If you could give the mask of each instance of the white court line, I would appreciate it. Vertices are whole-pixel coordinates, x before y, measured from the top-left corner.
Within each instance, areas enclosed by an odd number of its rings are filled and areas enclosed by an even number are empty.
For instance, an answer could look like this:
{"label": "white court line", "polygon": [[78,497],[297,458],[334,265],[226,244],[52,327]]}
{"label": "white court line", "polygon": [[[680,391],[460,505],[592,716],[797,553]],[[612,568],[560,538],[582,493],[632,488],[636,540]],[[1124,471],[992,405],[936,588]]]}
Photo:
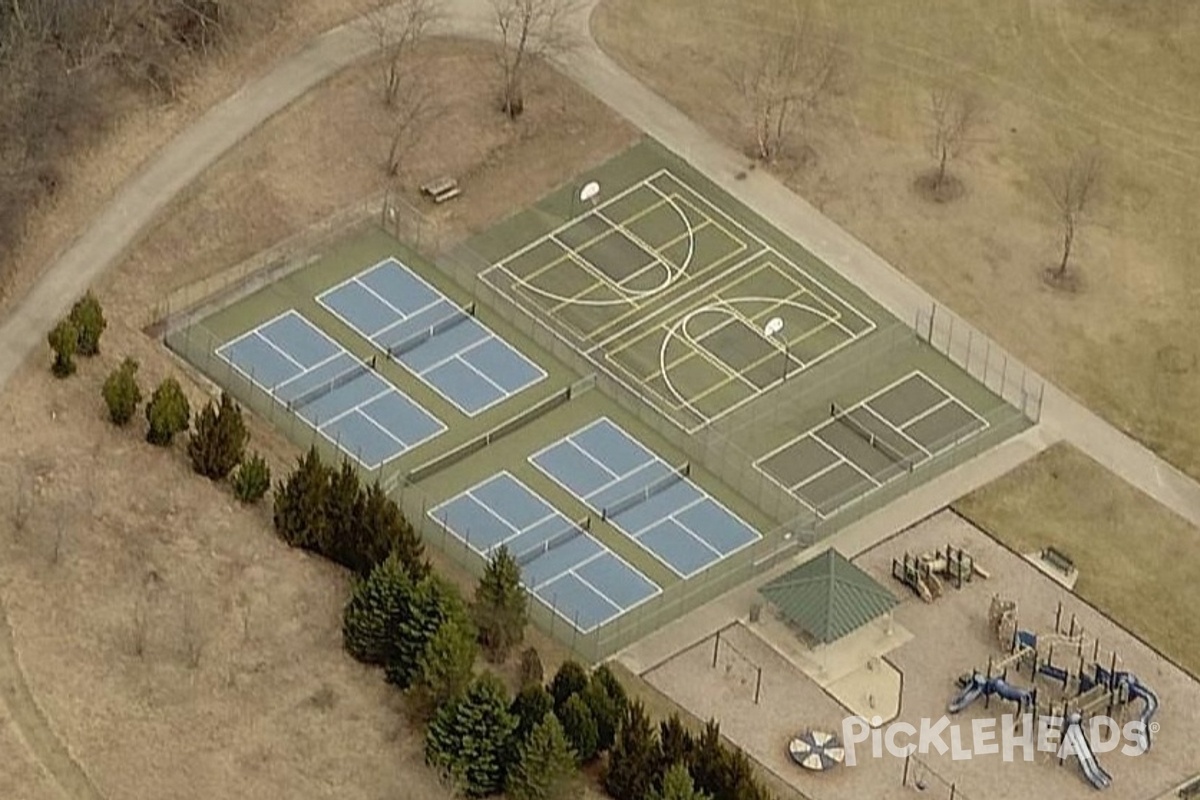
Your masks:
{"label": "white court line", "polygon": [[[444,433],[448,429],[444,423],[390,382],[375,375],[385,386],[385,390],[367,400],[328,420],[315,424],[303,415],[287,408],[287,404],[279,398],[278,392],[288,385],[311,374],[339,358],[346,356],[357,365],[369,368],[368,364],[353,354],[295,309],[289,309],[255,328],[252,332],[256,333],[260,328],[286,317],[294,317],[298,322],[327,343],[335,352],[312,366],[268,389],[252,375],[221,352],[229,343],[218,348],[216,354],[249,381],[337,448],[368,470],[373,470]],[[424,438],[411,444],[403,442],[379,425],[377,420],[364,412],[362,416],[385,431],[402,448],[376,463],[365,462],[353,451],[343,446],[341,442],[328,434],[326,428],[339,419],[390,392],[394,392],[424,413],[435,425],[435,430]],[[250,334],[244,334],[240,339]]]}
{"label": "white court line", "polygon": [[708,542],[708,540],[701,536],[693,529],[676,516],[689,508],[702,502],[704,498],[701,498],[701,500],[675,512],[674,512],[667,518],[677,525],[698,541],[711,552],[716,556],[718,561],[726,557]]}
{"label": "white court line", "polygon": [[407,319],[409,315],[407,315],[363,281],[361,280],[360,276],[355,276],[354,280],[360,287],[373,296],[390,309],[402,320]]}
{"label": "white court line", "polygon": [[940,401],[932,405],[912,416],[900,423],[894,423],[898,428],[905,428],[920,421],[947,406],[955,402],[953,397],[948,395],[943,397]]}
{"label": "white court line", "polygon": [[929,451],[917,441],[908,436],[902,428],[893,424],[874,410],[869,404],[863,403],[855,409],[860,408],[864,410],[886,427],[886,429],[894,432],[915,447],[928,458],[930,455]]}
{"label": "white court line", "polygon": [[304,371],[309,369],[299,362],[288,353],[279,347],[262,333],[261,330],[255,330],[253,333],[255,337],[263,342],[297,367]]}
{"label": "white court line", "polygon": [[570,445],[575,450],[598,466],[611,476],[616,476],[615,472],[602,462],[597,459],[588,451],[570,438],[566,438],[560,441]]}
{"label": "white court line", "polygon": [[385,257],[374,264],[347,277],[335,284],[328,287],[318,295],[318,299],[339,289],[352,282],[356,282],[361,275],[375,270],[389,263],[399,263],[394,257]]}
{"label": "white court line", "polygon": [[[776,485],[791,495],[820,518],[824,519],[886,484],[901,477],[904,473],[894,475],[886,481],[880,482],[866,474],[840,452],[829,446],[817,436],[816,432],[829,425],[831,421],[826,421],[800,433],[784,444],[755,459],[751,465]],[[763,467],[764,462],[792,446],[805,437],[815,440],[839,458],[874,483],[875,487],[853,497],[826,513],[820,512],[796,491],[831,468],[825,469],[793,487],[785,486],[768,470]],[[890,429],[900,433],[919,447],[931,459],[961,442],[957,441],[937,451],[931,452],[913,440],[896,426],[868,407],[870,403],[916,376],[944,394],[944,400],[911,418],[904,426],[949,403],[956,403],[981,422],[985,426],[971,432],[966,438],[970,438],[980,434],[990,426],[988,422],[938,382],[919,369],[915,369],[894,380],[844,411],[848,413],[860,407],[865,407]]]}
{"label": "white court line", "polygon": [[810,474],[802,480],[793,485],[789,490],[793,491],[831,472],[839,467],[844,463],[844,459],[839,457],[838,459],[814,473]]}
{"label": "white court line", "polygon": [[586,587],[597,595],[619,613],[624,610],[623,606],[615,601],[610,597],[595,586],[576,571],[577,567],[585,566],[587,562],[583,562],[570,570],[571,574]]}

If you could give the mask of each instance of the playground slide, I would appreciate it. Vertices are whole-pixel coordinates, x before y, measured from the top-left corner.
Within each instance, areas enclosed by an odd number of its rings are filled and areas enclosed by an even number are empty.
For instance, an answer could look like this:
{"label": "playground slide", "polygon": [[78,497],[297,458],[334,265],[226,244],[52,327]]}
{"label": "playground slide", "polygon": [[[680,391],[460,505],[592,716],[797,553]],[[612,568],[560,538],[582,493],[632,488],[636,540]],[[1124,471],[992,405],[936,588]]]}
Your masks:
{"label": "playground slide", "polygon": [[1148,751],[1151,743],[1150,739],[1149,728],[1152,719],[1158,710],[1159,704],[1158,696],[1148,687],[1140,682],[1136,676],[1131,673],[1124,673],[1122,677],[1127,685],[1130,698],[1142,700],[1144,704],[1142,712],[1139,718],[1142,723],[1142,729],[1137,732],[1138,746],[1142,752]]}
{"label": "playground slide", "polygon": [[987,694],[995,694],[1006,700],[1017,702],[1024,707],[1032,706],[1034,699],[1033,691],[1018,688],[1000,678],[995,678],[990,681],[986,690]]}
{"label": "playground slide", "polygon": [[1065,738],[1078,758],[1082,771],[1089,782],[1097,789],[1106,789],[1110,787],[1112,782],[1111,775],[1100,766],[1086,738],[1080,722],[1077,718],[1068,723]]}
{"label": "playground slide", "polygon": [[983,695],[986,685],[984,681],[977,676],[972,676],[970,682],[966,684],[962,691],[951,700],[948,706],[948,712],[952,714],[956,714],[969,706]]}

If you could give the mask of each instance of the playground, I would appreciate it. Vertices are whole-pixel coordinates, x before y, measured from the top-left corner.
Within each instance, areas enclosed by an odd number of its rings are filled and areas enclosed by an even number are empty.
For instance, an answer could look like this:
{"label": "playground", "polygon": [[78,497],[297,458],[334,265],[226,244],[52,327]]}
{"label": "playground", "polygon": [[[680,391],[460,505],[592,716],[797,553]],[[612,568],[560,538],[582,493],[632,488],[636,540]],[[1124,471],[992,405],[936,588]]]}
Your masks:
{"label": "playground", "polygon": [[[721,632],[719,644],[712,635],[644,671],[645,678],[698,716],[720,718],[723,732],[767,767],[813,800],[936,798],[974,799],[1046,797],[1091,798],[1107,777],[1109,797],[1165,800],[1200,771],[1195,740],[1200,734],[1200,684],[1029,563],[952,512],[944,511],[854,558],[852,562],[900,600],[886,619],[830,645],[807,647],[781,625],[769,605]],[[906,759],[887,754],[873,758],[870,741],[857,745],[857,763],[818,772],[794,764],[787,747],[800,732],[815,729],[841,732],[841,722],[867,691],[871,706],[857,711],[920,728],[923,718],[935,723],[944,716],[961,731],[961,747],[971,749],[973,720],[993,719],[998,744],[1003,714],[1081,712],[1082,722],[1061,732],[1085,758],[1040,751],[1027,763],[1018,749],[1015,761],[1006,762],[1000,754],[954,758],[933,748]],[[1145,717],[1151,734],[1149,750],[1130,756],[1117,749],[1087,755],[1088,717],[1109,714],[1121,724]],[[907,558],[909,566],[939,575],[940,593],[927,601],[892,571]],[[848,676],[830,682],[836,672]]]}

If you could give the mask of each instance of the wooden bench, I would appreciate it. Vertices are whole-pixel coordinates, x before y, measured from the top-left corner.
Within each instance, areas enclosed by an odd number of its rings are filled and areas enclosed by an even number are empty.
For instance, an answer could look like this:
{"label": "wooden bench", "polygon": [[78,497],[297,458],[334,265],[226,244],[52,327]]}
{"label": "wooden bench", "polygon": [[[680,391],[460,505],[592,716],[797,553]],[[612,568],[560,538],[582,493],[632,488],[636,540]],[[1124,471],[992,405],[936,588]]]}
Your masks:
{"label": "wooden bench", "polygon": [[1042,558],[1047,564],[1063,573],[1065,575],[1071,575],[1075,570],[1075,566],[1072,560],[1065,554],[1053,547],[1048,547],[1043,549],[1042,554]]}
{"label": "wooden bench", "polygon": [[443,177],[425,184],[421,188],[422,193],[431,198],[435,203],[440,204],[459,196],[461,193],[461,189],[455,179],[448,177]]}

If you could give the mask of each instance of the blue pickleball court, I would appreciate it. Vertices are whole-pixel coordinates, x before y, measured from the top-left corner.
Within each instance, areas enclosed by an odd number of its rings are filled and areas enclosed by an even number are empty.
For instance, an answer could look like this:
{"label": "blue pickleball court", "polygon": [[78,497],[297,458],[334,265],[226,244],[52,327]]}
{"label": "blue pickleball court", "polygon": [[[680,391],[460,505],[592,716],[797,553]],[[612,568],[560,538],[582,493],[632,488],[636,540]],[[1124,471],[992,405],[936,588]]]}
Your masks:
{"label": "blue pickleball court", "polygon": [[535,466],[640,545],[683,579],[692,576],[762,538],[758,532],[689,479],[685,470],[672,467],[608,418],[601,418],[529,457]]}
{"label": "blue pickleball court", "polygon": [[372,470],[446,431],[443,423],[294,310],[290,310],[217,348],[217,355],[365,467]]}
{"label": "blue pickleball court", "polygon": [[394,360],[405,367],[467,416],[476,416],[546,378],[546,372],[472,316],[473,307],[463,309],[394,258],[388,258],[317,296],[318,303]]}
{"label": "blue pickleball court", "polygon": [[512,474],[502,471],[428,511],[429,515],[486,560],[503,544],[521,565],[523,585],[540,601],[585,634],[609,622],[660,593],[662,589],[587,532],[587,522],[570,520]]}

